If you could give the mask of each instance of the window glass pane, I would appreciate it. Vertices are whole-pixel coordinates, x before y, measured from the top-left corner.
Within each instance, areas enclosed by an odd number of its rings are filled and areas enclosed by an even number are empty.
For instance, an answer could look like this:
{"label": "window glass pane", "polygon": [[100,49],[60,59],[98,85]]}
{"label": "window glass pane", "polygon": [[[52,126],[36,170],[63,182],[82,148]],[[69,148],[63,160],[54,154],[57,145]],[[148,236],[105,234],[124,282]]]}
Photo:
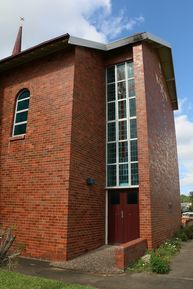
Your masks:
{"label": "window glass pane", "polygon": [[115,122],[111,123],[108,123],[108,141],[115,141],[116,139],[116,126]]}
{"label": "window glass pane", "polygon": [[16,123],[26,121],[27,121],[27,119],[28,111],[24,111],[26,112],[17,113],[16,116],[15,124]]}
{"label": "window glass pane", "polygon": [[108,155],[107,153],[108,157],[108,164],[116,163],[116,143],[110,143],[109,145],[108,143],[108,147],[107,151],[108,149]]}
{"label": "window glass pane", "polygon": [[128,143],[126,142],[119,142],[119,163],[124,162],[128,162]]}
{"label": "window glass pane", "polygon": [[130,122],[130,137],[131,139],[136,138],[137,138],[137,126],[136,119],[131,119]]}
{"label": "window glass pane", "polygon": [[133,64],[133,62],[128,62],[127,64],[128,74],[128,78],[130,78],[134,77]]}
{"label": "window glass pane", "polygon": [[127,204],[138,204],[138,192],[136,191],[129,191],[127,194]]}
{"label": "window glass pane", "polygon": [[128,185],[128,164],[121,164],[123,165],[119,165],[119,184],[120,186],[124,186]]}
{"label": "window glass pane", "polygon": [[130,117],[136,116],[136,100],[137,99],[133,98],[129,100],[129,107],[130,113]]}
{"label": "window glass pane", "polygon": [[[134,73],[134,65],[132,61],[126,62],[112,66],[107,69],[107,184],[109,187],[118,186],[123,186],[138,185],[138,160],[137,137],[136,103]],[[136,195],[132,194],[133,189],[131,189],[131,193],[128,197],[128,203],[136,203]],[[118,202],[117,196],[112,196],[112,202]]]}
{"label": "window glass pane", "polygon": [[111,192],[110,190],[109,196],[110,200],[110,204],[116,205],[120,204],[120,193],[116,191]]}
{"label": "window glass pane", "polygon": [[132,79],[128,80],[128,96],[131,97],[135,96],[135,90],[134,81],[135,80]]}
{"label": "window glass pane", "polygon": [[120,121],[119,124],[119,140],[122,140],[127,139],[127,121]]}
{"label": "window glass pane", "polygon": [[119,101],[118,104],[118,115],[119,119],[126,118],[126,100],[122,101]]}
{"label": "window glass pane", "polygon": [[131,157],[131,161],[138,161],[138,153],[137,144],[137,140],[133,140],[131,141],[130,142],[130,149]]}
{"label": "window glass pane", "polygon": [[138,185],[138,163],[131,163],[131,185]]}
{"label": "window glass pane", "polygon": [[20,125],[16,125],[14,129],[14,133],[15,137],[17,135],[25,134],[26,132],[26,124],[22,124]]}
{"label": "window glass pane", "polygon": [[115,84],[109,84],[107,87],[107,95],[108,101],[112,101],[115,100]]}
{"label": "window glass pane", "polygon": [[29,99],[27,99],[22,101],[21,101],[16,104],[18,104],[17,107],[17,111],[24,110],[24,109],[28,109],[29,105]]}
{"label": "window glass pane", "polygon": [[108,120],[115,120],[115,102],[111,103],[108,103]]}
{"label": "window glass pane", "polygon": [[108,165],[107,172],[107,185],[110,186],[116,186],[116,165]]}
{"label": "window glass pane", "polygon": [[118,99],[122,99],[126,98],[126,82],[124,81],[120,82],[117,84],[117,89]]}
{"label": "window glass pane", "polygon": [[115,67],[114,66],[107,69],[107,81],[108,83],[115,82]]}
{"label": "window glass pane", "polygon": [[25,98],[30,97],[30,92],[27,90],[25,90],[21,92],[18,97],[17,100],[20,100]]}
{"label": "window glass pane", "polygon": [[120,64],[118,65],[117,66],[117,79],[118,81],[121,80],[125,79],[125,64]]}

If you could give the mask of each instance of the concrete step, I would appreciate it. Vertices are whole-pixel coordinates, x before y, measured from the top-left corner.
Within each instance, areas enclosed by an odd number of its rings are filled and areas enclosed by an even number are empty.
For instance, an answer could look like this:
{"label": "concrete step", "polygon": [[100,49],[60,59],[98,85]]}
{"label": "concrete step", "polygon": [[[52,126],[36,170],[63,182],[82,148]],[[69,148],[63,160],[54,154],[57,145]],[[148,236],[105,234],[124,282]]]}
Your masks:
{"label": "concrete step", "polygon": [[55,267],[72,270],[75,270],[81,272],[99,273],[103,274],[120,273],[124,271],[120,269],[118,269],[115,265],[115,251],[118,247],[116,246],[105,245],[95,250],[91,251],[72,260],[60,262],[52,262],[51,265]]}

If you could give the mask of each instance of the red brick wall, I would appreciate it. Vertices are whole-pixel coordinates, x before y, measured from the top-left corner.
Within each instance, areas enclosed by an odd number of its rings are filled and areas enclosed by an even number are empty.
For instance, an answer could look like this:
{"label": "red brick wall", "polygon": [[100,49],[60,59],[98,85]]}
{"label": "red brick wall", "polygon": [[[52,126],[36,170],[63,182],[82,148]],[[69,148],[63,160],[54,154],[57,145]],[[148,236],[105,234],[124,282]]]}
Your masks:
{"label": "red brick wall", "polygon": [[105,65],[107,66],[114,65],[119,63],[124,62],[131,60],[133,55],[132,52],[132,47],[128,46],[122,48],[116,49],[113,50],[108,52],[109,53],[105,55]]}
{"label": "red brick wall", "polygon": [[146,105],[145,84],[145,80],[143,62],[143,52],[142,45],[138,44],[133,47],[134,74],[135,78],[136,104],[137,125],[138,147],[138,153],[139,185],[139,204],[140,226],[140,238],[147,239],[149,248],[153,247],[152,246],[152,230],[151,225],[152,221],[151,216],[151,200],[150,179],[149,158],[148,137],[147,116]]}
{"label": "red brick wall", "polygon": [[137,239],[124,244],[117,247],[115,251],[115,257],[116,267],[123,270],[133,263],[137,260],[144,255],[147,249],[147,240],[138,238],[140,239]]}
{"label": "red brick wall", "polygon": [[137,44],[134,47],[135,78],[137,101],[138,148],[139,166],[139,185],[140,207],[140,234],[141,238],[147,238],[149,248],[158,246],[162,242],[172,236],[172,235],[180,225],[180,210],[179,187],[179,181],[177,159],[175,129],[173,112],[169,95],[161,68],[159,58],[155,50],[146,45]]}
{"label": "red brick wall", "polygon": [[[1,88],[0,94],[1,106],[1,129],[0,176],[0,222],[5,226],[16,225],[17,242],[26,244],[26,250],[25,255],[41,258],[50,259],[66,258],[67,226],[69,175],[72,107],[74,64],[74,51],[65,53],[53,55],[5,73],[0,76]],[[13,122],[16,94],[23,88],[28,88],[31,94],[27,129],[26,139],[10,140]]]}
{"label": "red brick wall", "polygon": [[176,141],[174,121],[174,116],[168,91],[158,56],[155,50],[147,45],[143,45],[144,70],[145,74],[145,85],[146,93],[147,115],[149,151],[150,173],[151,194],[152,200],[152,215],[153,247],[157,246],[166,239],[171,237],[176,230],[180,225],[180,197],[178,167],[177,158]]}
{"label": "red brick wall", "polygon": [[[69,210],[68,225],[68,259],[72,258],[82,253],[100,246],[104,244],[105,240],[105,70],[101,53],[94,50],[78,47],[76,47],[75,60],[75,79],[74,84],[73,107],[72,138],[70,174]],[[96,185],[90,186],[86,185],[86,179],[89,177],[96,179]]]}

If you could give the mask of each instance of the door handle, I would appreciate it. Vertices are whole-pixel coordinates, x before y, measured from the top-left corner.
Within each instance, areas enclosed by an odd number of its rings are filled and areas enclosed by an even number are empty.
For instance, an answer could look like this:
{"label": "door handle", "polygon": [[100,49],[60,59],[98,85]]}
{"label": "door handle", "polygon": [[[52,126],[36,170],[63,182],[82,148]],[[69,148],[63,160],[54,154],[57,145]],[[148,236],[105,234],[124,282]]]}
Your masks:
{"label": "door handle", "polygon": [[121,216],[122,220],[124,218],[124,214],[122,209],[121,211]]}

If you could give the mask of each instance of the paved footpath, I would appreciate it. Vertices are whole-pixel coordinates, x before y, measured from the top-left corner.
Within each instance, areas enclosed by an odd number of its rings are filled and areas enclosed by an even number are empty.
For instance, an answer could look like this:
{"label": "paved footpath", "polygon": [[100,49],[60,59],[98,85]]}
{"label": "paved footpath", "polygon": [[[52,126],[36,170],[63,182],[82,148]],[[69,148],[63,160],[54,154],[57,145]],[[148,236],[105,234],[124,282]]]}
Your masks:
{"label": "paved footpath", "polygon": [[16,271],[30,275],[43,277],[60,280],[66,283],[75,283],[85,285],[91,285],[97,288],[106,289],[175,289],[193,289],[193,241],[190,241],[184,244],[179,254],[173,258],[171,266],[172,269],[170,273],[166,275],[161,275],[149,273],[126,273],[110,275],[106,275],[86,274],[78,272],[67,270],[50,267],[49,263],[34,260],[20,259]]}

